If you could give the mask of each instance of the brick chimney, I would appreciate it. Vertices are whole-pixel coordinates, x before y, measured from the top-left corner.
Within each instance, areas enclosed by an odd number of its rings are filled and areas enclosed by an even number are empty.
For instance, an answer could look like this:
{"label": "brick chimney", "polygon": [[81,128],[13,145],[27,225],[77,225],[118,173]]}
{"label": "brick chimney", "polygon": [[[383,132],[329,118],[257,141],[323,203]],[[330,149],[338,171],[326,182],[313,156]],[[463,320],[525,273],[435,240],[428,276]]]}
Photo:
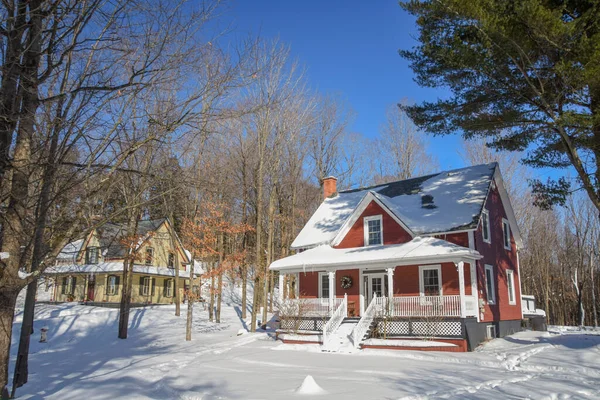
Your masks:
{"label": "brick chimney", "polygon": [[323,191],[324,199],[325,199],[337,193],[337,178],[333,177],[334,176],[330,176],[323,179]]}

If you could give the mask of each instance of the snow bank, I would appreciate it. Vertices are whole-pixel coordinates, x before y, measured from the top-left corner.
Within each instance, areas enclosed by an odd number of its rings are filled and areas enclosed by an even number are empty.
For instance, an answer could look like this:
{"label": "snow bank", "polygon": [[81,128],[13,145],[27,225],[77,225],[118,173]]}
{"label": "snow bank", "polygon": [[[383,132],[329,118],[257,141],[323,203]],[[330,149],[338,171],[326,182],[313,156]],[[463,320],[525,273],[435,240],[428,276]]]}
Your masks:
{"label": "snow bank", "polygon": [[295,390],[295,393],[303,395],[317,395],[326,394],[326,391],[319,386],[311,375],[308,375],[304,380],[300,386]]}

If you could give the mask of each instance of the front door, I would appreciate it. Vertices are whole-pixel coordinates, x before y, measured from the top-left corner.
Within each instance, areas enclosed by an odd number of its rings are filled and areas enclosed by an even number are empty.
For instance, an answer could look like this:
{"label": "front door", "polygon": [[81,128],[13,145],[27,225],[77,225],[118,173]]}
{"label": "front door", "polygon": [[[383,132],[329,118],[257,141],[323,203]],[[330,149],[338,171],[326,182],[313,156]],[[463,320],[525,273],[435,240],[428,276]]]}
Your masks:
{"label": "front door", "polygon": [[385,274],[381,273],[371,274],[365,275],[365,297],[366,299],[365,310],[371,302],[374,296],[381,297],[386,294],[386,279]]}
{"label": "front door", "polygon": [[87,297],[87,301],[92,301],[94,300],[95,286],[95,276],[93,275],[88,277]]}

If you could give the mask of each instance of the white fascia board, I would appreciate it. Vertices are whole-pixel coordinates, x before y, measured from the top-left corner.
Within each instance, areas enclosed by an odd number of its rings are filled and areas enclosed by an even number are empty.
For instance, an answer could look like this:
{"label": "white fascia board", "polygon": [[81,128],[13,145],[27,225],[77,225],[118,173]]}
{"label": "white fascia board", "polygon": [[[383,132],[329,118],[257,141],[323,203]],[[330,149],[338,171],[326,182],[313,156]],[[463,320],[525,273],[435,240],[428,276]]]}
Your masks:
{"label": "white fascia board", "polygon": [[365,270],[374,269],[383,269],[414,265],[436,264],[447,262],[452,262],[457,263],[461,261],[469,263],[480,259],[484,256],[471,254],[455,255],[450,257],[445,255],[426,257],[421,257],[405,258],[397,260],[381,261],[375,263],[367,261],[359,262],[348,262],[337,264],[312,264],[301,267],[285,267],[276,269],[271,267],[269,269],[288,274],[292,273],[311,272],[334,271],[340,270],[357,269]]}
{"label": "white fascia board", "polygon": [[502,177],[500,171],[499,166],[497,166],[493,176],[493,178],[496,183],[500,197],[510,225],[511,230],[518,248],[522,248],[523,243],[519,228],[517,224],[516,218],[513,207],[508,194],[504,185]]}
{"label": "white fascia board", "polygon": [[[334,247],[340,244],[349,231],[371,202],[374,201],[389,215],[414,239],[415,235],[392,211],[371,192],[369,191],[363,198],[349,218],[345,222],[334,238],[331,242],[331,246]],[[382,237],[384,237],[383,230],[382,231]]]}

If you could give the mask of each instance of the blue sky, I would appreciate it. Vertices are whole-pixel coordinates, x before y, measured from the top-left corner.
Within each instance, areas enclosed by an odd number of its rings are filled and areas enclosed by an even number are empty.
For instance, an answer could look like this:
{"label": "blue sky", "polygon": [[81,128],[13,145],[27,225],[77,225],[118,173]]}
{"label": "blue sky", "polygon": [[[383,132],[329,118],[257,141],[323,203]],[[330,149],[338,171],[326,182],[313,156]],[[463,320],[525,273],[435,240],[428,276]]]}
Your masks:
{"label": "blue sky", "polygon": [[[415,44],[416,28],[413,18],[404,12],[395,0],[373,0],[369,1],[347,0],[306,0],[302,1],[270,0],[233,0],[229,4],[225,13],[238,34],[259,33],[266,38],[278,37],[291,46],[292,55],[307,68],[308,80],[311,85],[323,92],[334,92],[345,98],[356,113],[352,130],[369,137],[377,136],[380,125],[384,122],[386,108],[405,99],[416,102],[435,99],[444,95],[444,90],[420,88],[413,80],[413,74],[406,61],[397,54],[400,48],[409,48]],[[465,165],[458,154],[460,138],[456,136],[448,137],[430,137],[430,150],[438,157],[441,169],[460,167]]]}

